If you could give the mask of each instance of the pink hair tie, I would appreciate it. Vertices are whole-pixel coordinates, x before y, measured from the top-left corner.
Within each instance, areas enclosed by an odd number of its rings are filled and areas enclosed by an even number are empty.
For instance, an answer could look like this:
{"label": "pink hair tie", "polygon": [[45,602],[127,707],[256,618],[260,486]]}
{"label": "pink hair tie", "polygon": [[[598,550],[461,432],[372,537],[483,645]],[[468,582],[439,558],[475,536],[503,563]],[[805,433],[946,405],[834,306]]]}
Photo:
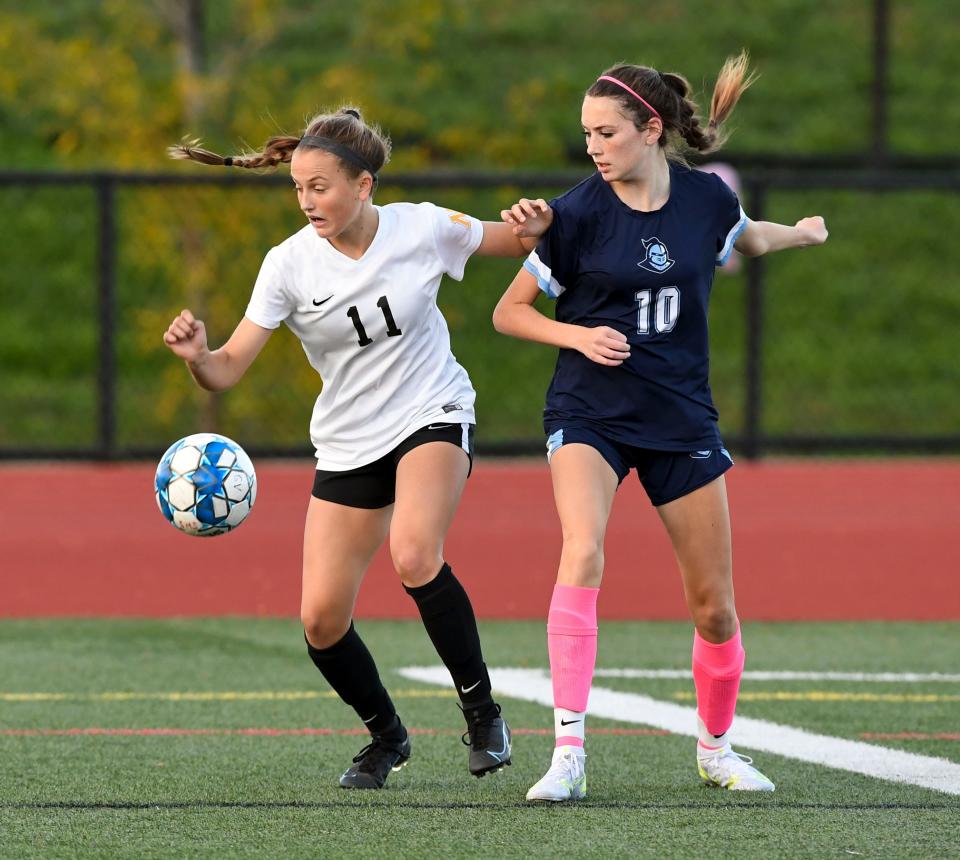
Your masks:
{"label": "pink hair tie", "polygon": [[632,95],[651,111],[652,114],[663,121],[661,116],[658,111],[628,85],[613,77],[606,75],[602,75],[597,79],[598,81],[605,80],[616,84]]}

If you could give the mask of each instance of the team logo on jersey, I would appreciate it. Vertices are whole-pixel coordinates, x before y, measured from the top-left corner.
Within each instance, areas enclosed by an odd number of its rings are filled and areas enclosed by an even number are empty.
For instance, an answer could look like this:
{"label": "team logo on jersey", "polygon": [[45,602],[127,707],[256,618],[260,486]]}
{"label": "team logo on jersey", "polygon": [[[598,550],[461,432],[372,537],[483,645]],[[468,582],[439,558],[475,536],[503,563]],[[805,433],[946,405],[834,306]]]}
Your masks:
{"label": "team logo on jersey", "polygon": [[646,254],[645,258],[636,264],[640,267],[656,273],[662,273],[671,268],[675,261],[671,259],[666,245],[656,237],[652,237],[651,239],[642,241]]}
{"label": "team logo on jersey", "polygon": [[453,212],[452,210],[448,210],[450,220],[468,229],[470,228],[470,223],[464,213],[458,212]]}

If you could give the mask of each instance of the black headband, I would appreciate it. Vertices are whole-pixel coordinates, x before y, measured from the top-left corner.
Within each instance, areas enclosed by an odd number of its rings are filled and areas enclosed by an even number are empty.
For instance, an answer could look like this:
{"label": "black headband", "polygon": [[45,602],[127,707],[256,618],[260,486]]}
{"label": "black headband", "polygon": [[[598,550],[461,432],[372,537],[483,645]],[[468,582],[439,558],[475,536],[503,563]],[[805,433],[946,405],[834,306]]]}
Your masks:
{"label": "black headband", "polygon": [[304,135],[300,140],[300,145],[325,150],[358,167],[369,172],[376,181],[377,178],[376,172],[370,163],[361,155],[353,149],[327,137],[311,135]]}

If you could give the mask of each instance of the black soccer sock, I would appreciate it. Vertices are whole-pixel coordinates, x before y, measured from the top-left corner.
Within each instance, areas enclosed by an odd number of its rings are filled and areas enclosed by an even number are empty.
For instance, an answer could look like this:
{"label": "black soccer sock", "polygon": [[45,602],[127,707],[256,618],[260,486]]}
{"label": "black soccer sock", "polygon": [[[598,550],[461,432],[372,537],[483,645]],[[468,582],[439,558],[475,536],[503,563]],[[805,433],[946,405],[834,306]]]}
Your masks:
{"label": "black soccer sock", "polygon": [[308,654],[323,676],[342,700],[353,708],[369,731],[378,735],[400,729],[394,705],[382,683],[373,658],[351,623],[350,627],[345,635],[333,645],[324,649],[316,649],[307,641]]}
{"label": "black soccer sock", "polygon": [[486,667],[483,660],[476,620],[469,598],[448,564],[444,563],[438,575],[426,585],[413,588],[404,586],[417,605],[427,632],[438,654],[450,672],[463,706],[473,708],[491,701],[491,687]]}

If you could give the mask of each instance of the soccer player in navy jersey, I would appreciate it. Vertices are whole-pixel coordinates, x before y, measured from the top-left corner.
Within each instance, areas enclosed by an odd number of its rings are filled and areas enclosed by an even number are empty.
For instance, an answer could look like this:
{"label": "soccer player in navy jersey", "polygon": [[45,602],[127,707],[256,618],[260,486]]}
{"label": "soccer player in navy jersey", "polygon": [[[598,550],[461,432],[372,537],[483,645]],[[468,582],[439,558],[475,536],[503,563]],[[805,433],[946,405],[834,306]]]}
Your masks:
{"label": "soccer player in navy jersey", "polygon": [[[683,148],[707,154],[723,143],[722,125],[752,80],[745,53],[726,61],[715,85],[708,124],[703,127],[683,76],[625,63],[607,70],[587,90],[582,107],[583,133],[597,173],[552,201],[548,212],[524,199],[503,214],[504,220],[542,238],[496,307],[493,324],[500,332],[561,348],[544,407],[544,425],[556,504],[562,527],[563,548],[547,626],[555,709],[556,746],[550,770],[527,793],[528,800],[571,801],[585,796],[584,725],[597,645],[596,602],[603,571],[604,532],[618,484],[635,469],[674,546],[694,626],[693,669],[698,718],[697,764],[703,780],[729,789],[773,791],[773,783],[731,748],[729,737],[744,660],[733,589],[729,514],[723,474],[733,463],[721,440],[708,380],[707,307],[715,269],[735,249],[747,256],[823,243],[828,236],[822,217],[806,217],[792,226],[749,220],[732,190],[717,176],[689,168],[682,158]],[[554,320],[532,306],[541,292],[557,300]]]}

